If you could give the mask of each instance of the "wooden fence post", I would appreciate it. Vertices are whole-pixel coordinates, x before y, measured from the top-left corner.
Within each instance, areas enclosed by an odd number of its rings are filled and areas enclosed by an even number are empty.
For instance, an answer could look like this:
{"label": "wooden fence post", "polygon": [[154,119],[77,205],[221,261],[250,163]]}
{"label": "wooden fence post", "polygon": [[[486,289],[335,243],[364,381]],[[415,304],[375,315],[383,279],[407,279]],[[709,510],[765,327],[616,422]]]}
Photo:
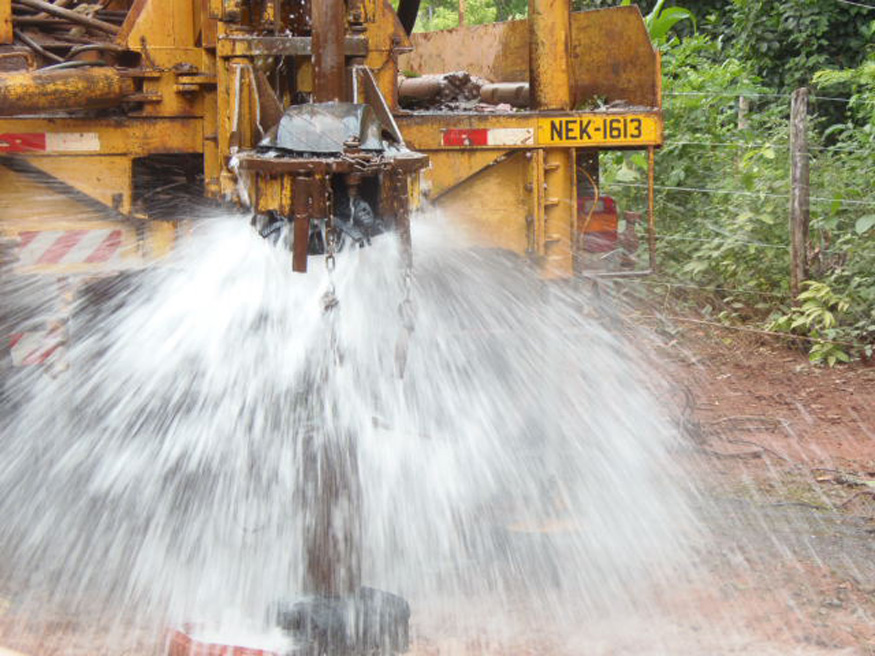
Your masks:
{"label": "wooden fence post", "polygon": [[809,98],[809,88],[799,88],[792,94],[790,136],[791,182],[791,191],[789,220],[791,267],[790,287],[794,301],[800,290],[800,285],[808,276],[807,248],[810,216],[810,204],[809,193],[810,175],[807,130],[807,121]]}
{"label": "wooden fence post", "polygon": [[738,131],[746,130],[749,126],[750,99],[744,96],[739,96],[738,101]]}

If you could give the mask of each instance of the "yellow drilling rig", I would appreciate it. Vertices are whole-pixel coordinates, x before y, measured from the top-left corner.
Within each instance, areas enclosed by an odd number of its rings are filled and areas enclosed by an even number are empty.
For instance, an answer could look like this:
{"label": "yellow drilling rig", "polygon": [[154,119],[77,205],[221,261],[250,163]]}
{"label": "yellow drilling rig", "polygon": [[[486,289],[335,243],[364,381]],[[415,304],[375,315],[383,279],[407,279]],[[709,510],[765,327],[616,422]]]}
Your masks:
{"label": "yellow drilling rig", "polygon": [[[569,0],[530,0],[529,19],[415,34],[417,0],[341,0],[0,0],[0,269],[4,283],[20,278],[56,290],[59,307],[53,316],[5,307],[0,292],[0,334],[4,366],[50,365],[66,339],[64,312],[77,292],[90,285],[143,267],[173,250],[182,216],[174,192],[185,189],[247,212],[256,231],[289,249],[292,269],[304,273],[312,256],[332,260],[344,243],[364,244],[378,232],[396,231],[409,258],[411,209],[424,199],[479,244],[511,251],[537,265],[546,278],[571,277],[599,194],[599,152],[606,149],[645,149],[649,162],[648,209],[649,245],[653,262],[653,156],[663,137],[660,61],[637,6],[572,13]],[[316,535],[311,568],[316,589],[330,598],[355,587],[336,580],[329,541]],[[376,613],[374,642],[392,633],[390,652],[406,645],[406,611],[401,604],[389,615]],[[446,96],[448,73],[469,81],[462,98]],[[334,500],[323,498],[329,518]]]}
{"label": "yellow drilling rig", "polygon": [[[160,201],[175,188],[196,185],[206,197],[248,209],[262,235],[276,235],[285,226],[294,269],[306,271],[308,254],[327,254],[342,237],[362,242],[375,230],[397,230],[409,241],[409,208],[425,198],[481,244],[511,250],[533,261],[547,277],[572,276],[580,235],[591,216],[580,216],[578,200],[598,198],[600,149],[644,149],[650,154],[650,184],[648,220],[652,261],[653,234],[652,179],[654,149],[662,142],[660,63],[637,6],[571,13],[569,0],[531,0],[528,19],[428,33],[413,33],[419,1],[359,0],[0,0],[0,234],[4,239],[4,260],[14,273],[58,282],[67,301],[85,281],[141,267],[172,250],[179,223]],[[50,357],[60,339],[57,327],[8,325],[14,364],[42,364]],[[433,76],[460,70],[483,81],[476,102],[446,108],[427,103],[436,87]]]}

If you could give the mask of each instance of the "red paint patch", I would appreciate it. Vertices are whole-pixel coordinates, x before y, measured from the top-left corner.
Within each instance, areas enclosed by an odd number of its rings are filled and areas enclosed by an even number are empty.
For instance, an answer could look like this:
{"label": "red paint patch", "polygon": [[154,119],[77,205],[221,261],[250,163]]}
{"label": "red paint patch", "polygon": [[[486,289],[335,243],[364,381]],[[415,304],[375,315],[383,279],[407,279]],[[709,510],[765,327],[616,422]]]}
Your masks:
{"label": "red paint patch", "polygon": [[0,135],[0,152],[5,152],[20,153],[36,151],[46,151],[46,137],[45,133],[6,133]]}
{"label": "red paint patch", "polygon": [[177,630],[170,633],[167,656],[280,656],[276,652],[238,646],[201,642],[193,638],[184,631]]}
{"label": "red paint patch", "polygon": [[484,146],[488,145],[488,129],[448,129],[443,132],[442,142],[444,146],[458,147],[471,146]]}

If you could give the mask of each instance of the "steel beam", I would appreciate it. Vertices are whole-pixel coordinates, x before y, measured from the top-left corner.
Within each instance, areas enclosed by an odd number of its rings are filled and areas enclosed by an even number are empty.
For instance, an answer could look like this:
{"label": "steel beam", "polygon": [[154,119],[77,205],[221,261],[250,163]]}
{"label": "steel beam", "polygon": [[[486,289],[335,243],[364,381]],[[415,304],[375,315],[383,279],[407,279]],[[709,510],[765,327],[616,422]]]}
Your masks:
{"label": "steel beam", "polygon": [[314,87],[313,98],[314,102],[331,102],[344,100],[345,94],[345,19],[346,13],[344,0],[320,0],[311,4],[312,46],[312,57],[314,69]]}
{"label": "steel beam", "polygon": [[[243,56],[309,56],[313,55],[312,41],[311,37],[257,37],[234,35],[221,37],[218,44],[219,55],[224,57]],[[368,43],[367,38],[359,36],[344,37],[343,53],[347,56],[363,57],[368,54]]]}
{"label": "steel beam", "polygon": [[[570,110],[572,103],[570,77],[570,26],[571,0],[529,0],[530,66],[531,98],[534,110]],[[573,148],[563,149],[548,149],[543,152],[544,188],[543,216],[534,218],[543,222],[543,242],[537,245],[545,277],[566,277],[573,274],[573,237],[576,227],[576,196],[575,153]]]}

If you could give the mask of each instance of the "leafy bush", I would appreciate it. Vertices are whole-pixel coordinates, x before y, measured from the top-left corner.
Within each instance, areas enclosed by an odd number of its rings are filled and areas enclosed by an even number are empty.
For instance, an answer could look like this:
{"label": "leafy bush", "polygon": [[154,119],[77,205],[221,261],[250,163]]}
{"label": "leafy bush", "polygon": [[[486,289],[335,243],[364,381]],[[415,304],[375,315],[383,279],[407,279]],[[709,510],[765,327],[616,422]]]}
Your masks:
{"label": "leafy bush", "polygon": [[[663,44],[666,144],[656,159],[656,206],[660,235],[658,253],[666,281],[685,289],[700,288],[693,300],[704,309],[715,306],[724,320],[761,322],[772,329],[807,337],[812,361],[831,365],[858,356],[871,355],[875,337],[875,166],[872,154],[875,119],[872,114],[873,88],[868,60],[859,69],[834,71],[816,76],[824,93],[850,93],[850,110],[839,123],[834,120],[836,101],[813,98],[811,114],[811,207],[810,248],[811,278],[799,299],[789,297],[789,96],[758,79],[750,62],[732,55],[737,49],[701,34]],[[602,157],[604,181],[623,206],[640,208],[645,203],[646,161],[641,155],[606,154]],[[750,98],[750,114],[740,123],[738,97]]]}

